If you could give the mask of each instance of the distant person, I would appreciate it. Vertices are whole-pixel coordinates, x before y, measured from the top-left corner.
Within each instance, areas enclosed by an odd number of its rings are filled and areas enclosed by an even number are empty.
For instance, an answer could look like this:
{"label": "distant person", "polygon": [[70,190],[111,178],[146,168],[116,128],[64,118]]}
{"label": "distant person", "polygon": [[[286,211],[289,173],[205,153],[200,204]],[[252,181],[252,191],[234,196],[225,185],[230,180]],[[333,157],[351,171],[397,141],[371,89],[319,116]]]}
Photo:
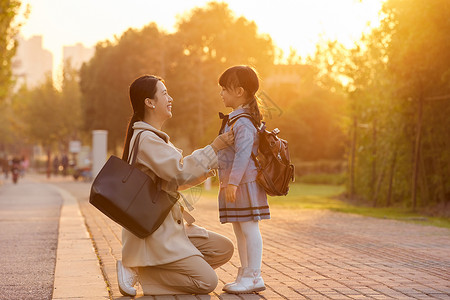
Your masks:
{"label": "distant person", "polygon": [[14,183],[16,184],[20,175],[21,169],[21,160],[17,157],[15,155],[11,161],[11,170],[13,182]]}
{"label": "distant person", "polygon": [[8,179],[8,175],[10,167],[9,164],[8,158],[6,156],[0,160],[0,165],[2,169],[3,174],[5,179]]}
{"label": "distant person", "polygon": [[20,162],[21,166],[21,173],[20,171],[21,177],[24,177],[29,167],[29,160],[24,156],[23,155]]}
{"label": "distant person", "polygon": [[[125,229],[122,232],[122,261],[117,261],[118,282],[121,293],[126,296],[136,296],[135,283],[139,281],[145,295],[186,294],[206,294],[213,291],[219,282],[214,269],[229,261],[235,248],[228,238],[195,225],[184,224],[183,217],[190,219],[186,214],[186,203],[179,201],[173,207],[170,213],[160,227],[148,237],[141,239]],[[209,176],[217,166],[217,157],[216,152],[232,143],[232,132],[219,136],[209,145],[183,157],[181,151],[170,142],[169,137],[162,129],[163,123],[172,117],[173,100],[169,95],[163,81],[158,77],[145,75],[136,79],[129,88],[129,93],[133,114],[128,127],[122,159],[126,161],[137,134],[142,131],[136,163],[139,168],[152,178],[158,177],[162,179],[163,189],[177,197],[178,191],[201,183]]]}
{"label": "distant person", "polygon": [[68,169],[69,165],[69,160],[67,155],[65,153],[62,157],[61,163],[63,175],[65,177],[67,174]]}
{"label": "distant person", "polygon": [[53,160],[53,173],[54,175],[58,175],[59,171],[59,168],[60,164],[58,156],[55,156]]}
{"label": "distant person", "polygon": [[220,189],[218,197],[219,205],[219,215],[221,223],[231,223],[237,240],[237,244],[241,266],[234,282],[226,284],[222,289],[227,292],[236,294],[258,292],[266,289],[261,273],[263,243],[259,227],[259,220],[270,219],[269,207],[265,190],[256,182],[257,170],[255,162],[252,158],[252,154],[256,156],[258,152],[259,138],[257,130],[253,123],[260,124],[262,119],[255,94],[259,87],[259,80],[255,71],[247,66],[235,66],[226,70],[219,78],[219,84],[221,88],[221,96],[225,106],[234,109],[227,118],[232,118],[244,113],[251,114],[253,121],[246,117],[240,117],[232,124],[223,123],[222,132],[234,132],[234,145],[218,151]]}

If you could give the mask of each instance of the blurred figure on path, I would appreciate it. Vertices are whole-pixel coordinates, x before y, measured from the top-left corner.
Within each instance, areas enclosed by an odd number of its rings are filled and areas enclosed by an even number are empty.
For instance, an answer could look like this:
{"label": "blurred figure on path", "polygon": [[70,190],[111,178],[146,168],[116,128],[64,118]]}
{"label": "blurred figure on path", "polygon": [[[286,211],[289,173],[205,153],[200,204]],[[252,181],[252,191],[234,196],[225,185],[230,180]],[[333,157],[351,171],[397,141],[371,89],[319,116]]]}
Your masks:
{"label": "blurred figure on path", "polygon": [[20,164],[21,164],[20,171],[21,178],[22,177],[24,177],[26,172],[27,172],[29,165],[29,161],[27,157],[26,156],[22,156]]}
{"label": "blurred figure on path", "polygon": [[17,157],[16,156],[12,159],[11,164],[11,170],[13,183],[16,184],[20,175],[21,169],[21,160]]}
{"label": "blurred figure on path", "polygon": [[4,178],[7,179],[8,179],[8,177],[10,166],[9,161],[7,157],[8,156],[4,156],[4,157],[0,159],[0,166],[2,169],[2,173],[4,174]]}
{"label": "blurred figure on path", "polygon": [[59,171],[59,168],[60,164],[58,156],[55,156],[53,160],[53,173],[54,175],[58,175]]}
{"label": "blurred figure on path", "polygon": [[69,160],[67,154],[64,154],[62,157],[61,163],[62,167],[62,171],[64,178],[67,174],[67,172],[69,165]]}

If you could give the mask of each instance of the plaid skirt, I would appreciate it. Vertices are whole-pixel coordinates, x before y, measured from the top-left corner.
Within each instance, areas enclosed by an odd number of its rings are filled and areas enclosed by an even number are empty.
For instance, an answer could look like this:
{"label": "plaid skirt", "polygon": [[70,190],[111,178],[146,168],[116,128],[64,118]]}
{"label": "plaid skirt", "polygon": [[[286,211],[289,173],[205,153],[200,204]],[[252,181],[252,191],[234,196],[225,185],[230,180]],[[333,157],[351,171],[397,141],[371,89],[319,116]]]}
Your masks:
{"label": "plaid skirt", "polygon": [[232,203],[226,201],[226,188],[220,188],[218,199],[219,205],[219,215],[221,223],[235,222],[258,221],[264,219],[270,219],[270,212],[266,193],[262,187],[255,181],[252,182],[240,184],[237,189],[236,196],[236,201]]}

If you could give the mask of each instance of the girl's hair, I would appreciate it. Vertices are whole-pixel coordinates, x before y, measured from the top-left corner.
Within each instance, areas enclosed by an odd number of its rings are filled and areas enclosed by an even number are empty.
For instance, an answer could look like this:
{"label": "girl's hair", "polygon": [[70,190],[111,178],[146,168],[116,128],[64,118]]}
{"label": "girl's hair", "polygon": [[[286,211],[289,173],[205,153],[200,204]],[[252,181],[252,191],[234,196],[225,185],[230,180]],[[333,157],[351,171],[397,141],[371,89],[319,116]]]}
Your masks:
{"label": "girl's hair", "polygon": [[260,124],[262,117],[258,104],[257,99],[256,93],[259,88],[259,79],[256,71],[252,68],[248,66],[240,65],[228,68],[220,77],[219,80],[219,85],[227,89],[232,89],[242,87],[247,95],[248,102],[244,105],[249,105],[250,113],[256,122]]}
{"label": "girl's hair", "polygon": [[133,133],[133,129],[132,127],[135,122],[144,120],[145,108],[145,98],[155,99],[154,98],[156,91],[156,85],[158,81],[163,81],[161,77],[150,75],[144,75],[134,80],[129,89],[129,96],[131,105],[133,110],[133,114],[128,124],[126,136],[124,144],[124,148],[122,156],[122,159],[126,161],[128,158],[130,143]]}

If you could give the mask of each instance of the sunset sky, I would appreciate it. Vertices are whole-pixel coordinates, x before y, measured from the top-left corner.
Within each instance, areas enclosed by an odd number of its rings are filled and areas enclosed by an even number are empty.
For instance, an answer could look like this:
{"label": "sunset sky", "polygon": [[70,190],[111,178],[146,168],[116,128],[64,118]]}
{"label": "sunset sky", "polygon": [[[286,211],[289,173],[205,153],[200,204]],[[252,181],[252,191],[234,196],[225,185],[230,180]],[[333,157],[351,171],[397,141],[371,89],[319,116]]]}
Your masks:
{"label": "sunset sky", "polygon": [[[119,36],[129,27],[140,28],[151,22],[156,22],[160,28],[172,33],[178,16],[197,6],[203,6],[210,1],[204,0],[129,0],[125,1],[113,0],[24,0],[23,4],[30,4],[31,10],[29,17],[21,31],[22,35],[27,38],[33,35],[42,35],[44,47],[52,52],[54,56],[54,69],[60,67],[62,56],[62,47],[80,42],[89,47],[94,46],[99,40],[112,39],[115,35]],[[322,38],[337,39],[346,45],[351,46],[354,40],[359,38],[362,32],[368,30],[368,23],[372,26],[377,25],[379,21],[379,13],[384,0],[244,0],[228,0],[229,7],[239,16],[243,15],[247,19],[255,21],[261,33],[268,33],[278,47],[288,54],[291,47],[297,50],[297,53],[304,57],[314,52],[315,44]]]}

